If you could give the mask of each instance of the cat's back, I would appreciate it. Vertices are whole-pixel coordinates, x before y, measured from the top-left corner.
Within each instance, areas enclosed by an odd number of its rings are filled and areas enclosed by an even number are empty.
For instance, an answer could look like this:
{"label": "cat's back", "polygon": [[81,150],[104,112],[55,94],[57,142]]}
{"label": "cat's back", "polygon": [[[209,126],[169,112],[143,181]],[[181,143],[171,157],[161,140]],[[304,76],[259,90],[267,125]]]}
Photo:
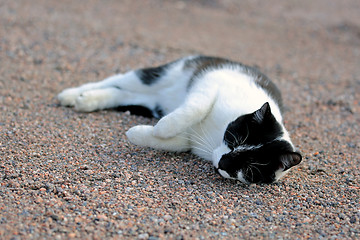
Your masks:
{"label": "cat's back", "polygon": [[[236,96],[244,98],[248,95],[252,96],[262,91],[274,101],[281,110],[283,110],[283,106],[281,94],[279,90],[273,82],[264,74],[254,67],[247,66],[241,63],[218,57],[198,56],[194,56],[189,58],[184,62],[183,67],[185,69],[192,69],[193,74],[188,83],[189,90],[194,85],[200,82],[208,81],[209,79],[213,80],[215,85],[220,89],[225,96],[233,92]],[[255,89],[255,92],[251,91]]]}
{"label": "cat's back", "polygon": [[177,60],[164,66],[165,69],[163,77],[163,81],[158,82],[158,89],[156,93],[164,113],[167,114],[175,109],[182,104],[187,95],[194,91],[218,91],[218,96],[214,108],[219,107],[220,111],[226,112],[227,111],[231,114],[239,115],[248,113],[257,109],[265,102],[270,102],[271,107],[279,109],[279,120],[281,120],[281,113],[283,106],[280,92],[270,79],[255,68],[233,61],[224,58],[204,56],[191,56]]}

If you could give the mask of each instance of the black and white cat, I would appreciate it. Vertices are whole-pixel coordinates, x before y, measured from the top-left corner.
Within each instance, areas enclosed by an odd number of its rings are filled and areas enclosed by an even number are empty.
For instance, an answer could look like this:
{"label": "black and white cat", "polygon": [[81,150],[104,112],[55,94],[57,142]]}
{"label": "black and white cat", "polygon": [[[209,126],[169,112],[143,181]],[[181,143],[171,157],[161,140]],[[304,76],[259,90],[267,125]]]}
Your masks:
{"label": "black and white cat", "polygon": [[282,102],[279,90],[266,76],[255,69],[236,62],[220,58],[201,56],[190,56],[158,67],[135,70],[113,76],[99,82],[86,84],[79,87],[64,90],[57,96],[62,106],[73,106],[77,111],[88,112],[122,106],[140,106],[145,107],[151,111],[153,116],[160,119],[155,126],[143,125],[133,126],[126,134],[132,144],[168,151],[191,151],[202,158],[211,161],[219,174],[226,178],[237,179],[244,183],[271,183],[277,181],[292,167],[300,163],[302,158],[296,151],[282,122]]}

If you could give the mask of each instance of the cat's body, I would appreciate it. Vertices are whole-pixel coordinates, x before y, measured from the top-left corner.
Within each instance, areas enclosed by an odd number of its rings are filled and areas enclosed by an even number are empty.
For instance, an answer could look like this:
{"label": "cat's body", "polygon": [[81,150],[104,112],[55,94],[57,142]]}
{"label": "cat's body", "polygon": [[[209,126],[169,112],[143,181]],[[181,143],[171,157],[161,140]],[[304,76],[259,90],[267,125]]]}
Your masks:
{"label": "cat's body", "polygon": [[137,105],[150,109],[154,117],[161,118],[155,126],[138,125],[132,128],[126,133],[131,143],[143,146],[169,151],[191,151],[195,154],[207,160],[212,161],[216,169],[222,176],[240,180],[245,183],[264,182],[269,183],[277,180],[286,173],[288,169],[301,161],[301,156],[296,152],[287,132],[283,125],[281,112],[282,104],[280,93],[274,84],[264,75],[253,68],[224,59],[200,56],[194,56],[181,59],[163,66],[136,70],[110,77],[100,82],[86,84],[79,87],[64,90],[58,97],[62,105],[73,106],[79,111],[88,112],[121,106]]}

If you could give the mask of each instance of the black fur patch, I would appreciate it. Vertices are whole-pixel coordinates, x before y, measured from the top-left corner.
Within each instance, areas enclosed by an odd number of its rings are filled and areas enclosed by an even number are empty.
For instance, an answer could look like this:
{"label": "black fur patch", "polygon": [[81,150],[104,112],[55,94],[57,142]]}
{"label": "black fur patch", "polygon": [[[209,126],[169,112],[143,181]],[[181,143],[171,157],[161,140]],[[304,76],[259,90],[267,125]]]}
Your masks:
{"label": "black fur patch", "polygon": [[272,141],[277,138],[282,136],[283,132],[280,125],[272,114],[269,104],[265,103],[262,108],[250,114],[243,115],[239,117],[234,121],[229,124],[224,135],[224,140],[227,145],[230,149],[234,149],[240,145],[245,145],[252,146],[262,144],[262,145]]}
{"label": "black fur patch", "polygon": [[143,84],[147,85],[151,85],[155,83],[159,80],[166,70],[166,69],[168,66],[168,64],[163,66],[148,68],[140,69],[136,71],[136,74],[142,82]]}
{"label": "black fur patch", "polygon": [[153,116],[156,118],[161,118],[165,115],[163,109],[158,105],[157,104],[153,112]]}
{"label": "black fur patch", "polygon": [[143,106],[134,105],[131,105],[127,106],[121,106],[114,108],[115,111],[119,111],[124,112],[129,111],[131,114],[145,117],[149,118],[154,117],[153,114],[153,112],[149,109]]}
{"label": "black fur patch", "polygon": [[146,107],[138,105],[129,105],[127,106],[119,106],[115,108],[112,108],[116,111],[124,112],[128,111],[133,115],[141,116],[149,118],[155,117],[153,118],[162,118],[165,114],[162,108],[158,105],[153,109],[152,110]]}
{"label": "black fur patch", "polygon": [[266,91],[275,101],[279,107],[281,112],[285,111],[284,110],[284,105],[283,105],[281,93],[277,86],[266,76],[259,71],[255,68],[251,68],[251,71],[253,71],[255,79],[256,84],[258,85]]}
{"label": "black fur patch", "polygon": [[232,62],[226,59],[215,57],[201,56],[196,57],[196,58],[189,60],[186,61],[183,68],[186,69],[193,69],[193,75],[190,80],[187,87],[189,90],[196,80],[197,76],[198,77],[210,69],[219,69],[223,66],[227,64],[231,64]]}

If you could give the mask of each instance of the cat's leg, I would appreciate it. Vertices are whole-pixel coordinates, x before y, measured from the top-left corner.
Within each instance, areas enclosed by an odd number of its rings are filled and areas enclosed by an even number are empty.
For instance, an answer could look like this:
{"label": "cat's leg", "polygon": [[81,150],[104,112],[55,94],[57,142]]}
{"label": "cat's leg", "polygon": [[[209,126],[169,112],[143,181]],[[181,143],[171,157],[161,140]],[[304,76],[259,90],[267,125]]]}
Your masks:
{"label": "cat's leg", "polygon": [[60,102],[60,104],[64,106],[68,106],[72,107],[75,106],[76,101],[78,97],[82,95],[84,92],[97,89],[109,88],[114,86],[116,82],[118,82],[123,76],[123,74],[118,74],[110,77],[98,82],[87,83],[80,86],[66,89],[59,93],[57,97]]}
{"label": "cat's leg", "polygon": [[107,88],[104,88],[85,91],[81,95],[76,98],[74,106],[77,111],[85,112],[89,112],[106,109],[113,108],[120,106],[136,105],[145,107],[149,109],[154,109],[156,102],[156,97],[152,95],[133,92],[111,87]]}
{"label": "cat's leg", "polygon": [[181,133],[186,131],[190,127],[201,121],[209,114],[216,99],[217,93],[217,87],[204,86],[207,84],[201,84],[201,86],[195,87],[191,91],[188,95],[183,104],[176,109],[172,112],[160,119],[158,123],[155,125],[153,133],[156,137],[167,139],[176,136]]}
{"label": "cat's leg", "polygon": [[66,89],[59,94],[58,97],[61,105],[73,107],[79,111],[87,112],[120,106],[133,105],[140,105],[152,109],[155,105],[154,99],[159,87],[150,86],[149,82],[143,83],[145,81],[140,78],[139,70],[131,71],[124,74],[119,74],[108,78],[102,81],[92,83],[88,83],[78,87]]}
{"label": "cat's leg", "polygon": [[180,152],[186,151],[190,150],[190,144],[189,139],[186,132],[184,132],[178,135],[171,138],[167,138],[167,139],[155,137],[153,133],[154,127],[147,125],[139,125],[129,129],[126,134],[130,142],[136,145],[144,147],[148,147],[160,150]]}
{"label": "cat's leg", "polygon": [[82,94],[87,91],[98,89],[111,88],[117,88],[128,91],[133,92],[148,94],[156,92],[160,90],[165,87],[168,87],[171,83],[172,77],[164,77],[168,69],[168,65],[163,65],[163,66],[152,68],[147,68],[130,71],[124,74],[118,74],[107,78],[101,81],[92,83],[88,83],[74,88],[70,88],[66,89],[59,94],[58,97],[61,105],[73,107],[76,103],[78,97]]}

